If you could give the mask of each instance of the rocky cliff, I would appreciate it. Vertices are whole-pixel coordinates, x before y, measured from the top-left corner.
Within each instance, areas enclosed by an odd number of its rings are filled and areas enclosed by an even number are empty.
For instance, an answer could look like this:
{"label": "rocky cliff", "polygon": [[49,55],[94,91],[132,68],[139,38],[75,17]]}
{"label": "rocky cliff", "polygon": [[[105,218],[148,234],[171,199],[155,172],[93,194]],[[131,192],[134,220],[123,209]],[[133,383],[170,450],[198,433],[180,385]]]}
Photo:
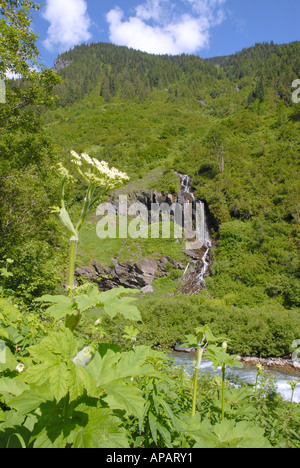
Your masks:
{"label": "rocky cliff", "polygon": [[179,262],[177,262],[168,257],[160,257],[155,254],[153,259],[145,259],[140,263],[124,263],[114,259],[114,266],[102,266],[94,263],[90,266],[76,269],[76,274],[78,281],[84,278],[97,284],[100,290],[103,291],[122,286],[127,288],[140,289],[146,288],[144,292],[152,292],[152,284],[156,279],[168,276],[168,270],[167,265],[170,263],[175,268],[183,271],[185,267]]}
{"label": "rocky cliff", "polygon": [[59,71],[70,66],[73,63],[72,60],[67,60],[60,58],[59,58],[55,60],[54,65],[54,70],[58,72]]}

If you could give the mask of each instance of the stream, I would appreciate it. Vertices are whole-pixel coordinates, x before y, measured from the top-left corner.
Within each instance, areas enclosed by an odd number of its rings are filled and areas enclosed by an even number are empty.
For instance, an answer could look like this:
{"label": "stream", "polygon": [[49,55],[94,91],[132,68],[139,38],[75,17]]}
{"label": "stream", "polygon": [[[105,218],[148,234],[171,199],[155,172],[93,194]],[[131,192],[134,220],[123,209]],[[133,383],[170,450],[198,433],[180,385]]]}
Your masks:
{"label": "stream", "polygon": [[[277,390],[282,396],[284,400],[289,401],[291,400],[292,391],[290,386],[285,382],[290,381],[296,378],[295,375],[271,370],[264,370],[267,374],[275,378]],[[228,368],[226,372],[226,377],[228,381],[232,381],[234,384],[236,378],[245,383],[255,384],[256,378],[256,367],[236,367],[232,369]],[[191,353],[174,352],[168,355],[173,360],[174,364],[177,368],[183,367],[188,376],[192,376],[194,371],[195,359],[195,354]],[[212,365],[212,362],[208,360],[203,360],[200,368],[200,372],[209,373],[221,377],[222,373],[221,370],[215,370]],[[295,390],[293,402],[300,403],[300,380]]]}

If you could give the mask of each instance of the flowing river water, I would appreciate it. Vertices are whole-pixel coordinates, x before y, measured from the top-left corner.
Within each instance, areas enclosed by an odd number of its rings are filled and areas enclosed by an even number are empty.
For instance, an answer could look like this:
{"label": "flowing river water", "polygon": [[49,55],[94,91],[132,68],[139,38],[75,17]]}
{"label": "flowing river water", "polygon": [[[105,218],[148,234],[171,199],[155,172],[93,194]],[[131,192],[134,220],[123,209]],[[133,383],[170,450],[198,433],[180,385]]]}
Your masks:
{"label": "flowing river water", "polygon": [[[272,370],[265,370],[266,374],[274,378],[277,389],[277,392],[281,394],[284,400],[289,401],[291,400],[292,391],[290,386],[287,381],[291,382],[295,377],[295,375]],[[236,380],[249,384],[255,384],[256,378],[256,367],[236,367],[232,369],[228,368],[226,372],[227,380],[236,384]],[[187,375],[193,376],[196,357],[195,353],[173,352],[169,356],[177,368],[183,368]],[[203,360],[200,369],[200,373],[209,373],[213,375],[221,377],[222,373],[221,369],[217,370],[214,369],[210,360]],[[296,403],[300,403],[300,381],[295,390],[293,401]]]}

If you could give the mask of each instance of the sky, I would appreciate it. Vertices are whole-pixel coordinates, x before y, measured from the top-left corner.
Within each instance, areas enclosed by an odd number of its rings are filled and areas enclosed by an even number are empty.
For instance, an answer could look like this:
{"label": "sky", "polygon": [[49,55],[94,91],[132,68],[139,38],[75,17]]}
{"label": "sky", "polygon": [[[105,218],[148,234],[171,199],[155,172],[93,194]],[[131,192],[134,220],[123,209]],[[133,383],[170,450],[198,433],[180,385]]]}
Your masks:
{"label": "sky", "polygon": [[38,46],[44,65],[53,66],[54,61],[59,54],[83,43],[108,42],[129,47],[150,53],[175,55],[184,53],[198,55],[203,58],[232,54],[260,42],[274,42],[278,44],[300,40],[300,0],[122,0],[42,0],[42,10],[34,13],[33,30],[39,35]]}

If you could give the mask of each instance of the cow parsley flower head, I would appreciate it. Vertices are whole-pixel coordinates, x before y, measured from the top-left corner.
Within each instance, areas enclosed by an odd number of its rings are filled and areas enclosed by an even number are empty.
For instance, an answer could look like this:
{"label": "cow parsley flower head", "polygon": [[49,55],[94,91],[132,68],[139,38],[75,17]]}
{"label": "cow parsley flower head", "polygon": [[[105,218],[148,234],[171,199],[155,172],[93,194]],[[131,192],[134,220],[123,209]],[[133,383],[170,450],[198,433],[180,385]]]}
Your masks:
{"label": "cow parsley flower head", "polygon": [[80,155],[73,150],[70,152],[73,159],[71,160],[80,174],[87,182],[91,183],[96,186],[102,186],[113,189],[124,181],[129,180],[129,178],[126,173],[122,172],[115,168],[109,168],[108,163],[104,161],[100,161],[95,158],[91,158],[88,154],[84,153]]}

